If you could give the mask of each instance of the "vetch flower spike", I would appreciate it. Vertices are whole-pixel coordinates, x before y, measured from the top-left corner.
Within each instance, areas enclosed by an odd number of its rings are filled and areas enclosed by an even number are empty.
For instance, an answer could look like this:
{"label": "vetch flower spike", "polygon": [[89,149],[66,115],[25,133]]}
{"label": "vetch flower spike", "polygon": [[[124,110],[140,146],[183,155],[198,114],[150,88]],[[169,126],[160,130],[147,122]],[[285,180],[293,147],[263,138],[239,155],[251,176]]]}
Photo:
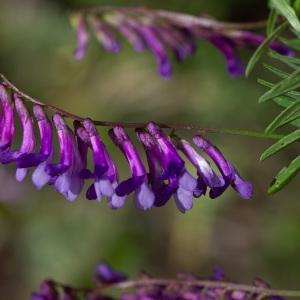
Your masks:
{"label": "vetch flower spike", "polygon": [[[0,87],[0,98],[2,109],[2,114],[0,120],[0,159],[2,163],[14,163],[17,168],[17,179],[22,182],[30,168],[34,168],[31,179],[38,190],[48,184],[70,201],[74,201],[81,193],[86,180],[93,180],[86,193],[86,198],[90,200],[100,200],[105,197],[110,208],[117,209],[123,207],[129,195],[133,192],[136,207],[142,210],[147,210],[153,206],[158,207],[164,206],[172,197],[178,209],[184,213],[190,210],[194,204],[194,199],[205,195],[208,188],[210,198],[219,197],[230,185],[239,193],[242,198],[249,199],[252,195],[252,185],[244,180],[230,162],[226,160],[221,151],[200,135],[194,136],[193,140],[198,149],[206,153],[217,166],[220,171],[220,175],[215,172],[208,161],[187,141],[175,135],[173,130],[180,129],[206,131],[199,127],[150,123],[122,123],[95,121],[79,117],[55,107],[47,105],[24,94],[2,75],[4,82]],[[124,155],[129,164],[131,174],[128,179],[119,181],[117,166],[111,157],[104,143],[100,138],[96,125],[111,127],[108,134]],[[148,165],[147,171],[137,149],[123,127],[135,129],[139,141],[145,152]],[[13,151],[11,146],[15,135],[14,111],[15,109],[21,123],[22,137],[21,147]],[[56,130],[59,147],[59,161],[54,163],[53,158],[55,153],[52,128]],[[34,127],[36,123],[39,133],[39,147],[35,150],[36,140]],[[25,105],[25,101],[33,103],[33,117]],[[90,149],[93,157],[93,166],[89,168],[88,153]],[[181,154],[195,167],[190,170]],[[170,136],[164,132],[163,128],[173,129]],[[69,127],[67,119],[73,119],[73,128]],[[46,111],[53,111],[52,118],[48,119]],[[10,97],[12,91],[14,97]]]}
{"label": "vetch flower spike", "polygon": [[[240,30],[240,24],[224,23],[216,21],[212,19],[204,18],[168,11],[129,7],[100,7],[76,11],[75,15],[78,19],[81,14],[81,21],[77,23],[77,48],[76,53],[81,58],[84,54],[88,43],[87,30],[84,25],[84,20],[89,20],[89,24],[95,33],[96,37],[107,51],[114,53],[120,52],[120,44],[114,33],[116,30],[126,40],[131,44],[136,51],[141,52],[146,48],[156,57],[158,68],[158,72],[162,78],[169,79],[172,74],[172,62],[169,56],[169,50],[174,53],[177,61],[182,62],[189,56],[193,54],[197,47],[196,40],[206,41],[212,44],[224,56],[227,63],[227,68],[230,75],[235,78],[244,74],[244,68],[238,54],[238,49],[243,48],[251,50],[255,49],[261,45],[265,40],[264,36],[252,32]],[[292,55],[292,51],[286,46],[280,42],[274,41],[268,47],[283,55]],[[253,30],[262,25],[258,23],[252,24]]]}
{"label": "vetch flower spike", "polygon": [[[248,285],[237,283],[227,278],[220,267],[215,271],[214,275],[208,278],[201,279],[197,276],[190,274],[180,273],[174,278],[159,278],[142,273],[137,279],[129,279],[123,273],[113,270],[107,263],[102,263],[96,269],[96,273],[94,279],[94,286],[86,288],[79,288],[53,281],[48,280],[44,281],[38,293],[32,293],[32,300],[58,300],[58,293],[64,295],[64,300],[82,299],[93,300],[161,300],[183,299],[184,300],[218,300],[222,298],[230,300],[239,300],[262,299],[267,298],[273,300],[281,300],[293,298],[298,299],[300,295],[300,291],[294,290],[279,290],[271,289],[269,285],[264,281],[256,278],[253,283]],[[111,295],[117,296],[107,296],[107,292]]]}

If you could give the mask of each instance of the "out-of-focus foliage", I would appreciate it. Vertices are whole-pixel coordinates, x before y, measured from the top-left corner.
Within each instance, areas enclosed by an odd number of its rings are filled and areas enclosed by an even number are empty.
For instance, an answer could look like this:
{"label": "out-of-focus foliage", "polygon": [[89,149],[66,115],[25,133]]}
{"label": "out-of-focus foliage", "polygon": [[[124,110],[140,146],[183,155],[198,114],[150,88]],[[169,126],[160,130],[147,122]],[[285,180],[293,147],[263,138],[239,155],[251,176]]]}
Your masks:
{"label": "out-of-focus foliage", "polygon": [[[221,264],[227,271],[229,276],[248,283],[254,274],[269,279],[272,286],[288,288],[299,288],[300,252],[298,182],[294,182],[283,192],[270,199],[266,194],[265,189],[279,165],[294,157],[298,151],[292,147],[286,151],[278,154],[276,160],[269,160],[263,165],[258,162],[259,154],[271,143],[267,141],[216,135],[208,137],[221,147],[228,159],[233,159],[244,175],[252,181],[255,187],[255,194],[252,202],[243,202],[232,192],[227,192],[220,201],[203,199],[196,204],[194,210],[186,215],[179,214],[172,202],[163,208],[143,214],[136,211],[130,201],[124,210],[115,212],[106,207],[105,203],[88,202],[83,197],[71,204],[49,188],[36,193],[28,179],[28,185],[1,182],[1,189],[6,192],[14,190],[14,194],[1,193],[0,216],[0,283],[1,299],[26,299],[44,277],[52,277],[64,282],[82,286],[90,283],[89,275],[99,260],[106,260],[115,267],[129,274],[136,274],[142,267],[157,275],[173,275],[179,270],[205,276],[210,273],[215,264]],[[148,0],[139,1],[27,0],[0,1],[0,63],[1,71],[19,87],[29,94],[72,112],[95,119],[133,121],[157,121],[198,124],[204,127],[222,127],[260,130],[278,111],[277,106],[258,106],[256,100],[265,90],[254,82],[258,72],[266,80],[271,81],[270,75],[259,66],[254,70],[253,79],[231,80],[225,70],[223,58],[206,43],[199,44],[198,54],[176,69],[175,76],[169,81],[162,81],[153,71],[155,63],[151,55],[138,55],[124,44],[124,51],[116,57],[98,51],[96,43],[92,45],[89,56],[81,63],[74,62],[72,54],[76,38],[68,20],[69,8],[90,5],[144,5],[149,7],[176,10],[197,15],[206,13],[221,20],[236,21],[251,21],[266,18],[268,11],[265,1],[215,0],[210,1]],[[117,151],[107,140],[111,153],[126,173],[126,165]]]}

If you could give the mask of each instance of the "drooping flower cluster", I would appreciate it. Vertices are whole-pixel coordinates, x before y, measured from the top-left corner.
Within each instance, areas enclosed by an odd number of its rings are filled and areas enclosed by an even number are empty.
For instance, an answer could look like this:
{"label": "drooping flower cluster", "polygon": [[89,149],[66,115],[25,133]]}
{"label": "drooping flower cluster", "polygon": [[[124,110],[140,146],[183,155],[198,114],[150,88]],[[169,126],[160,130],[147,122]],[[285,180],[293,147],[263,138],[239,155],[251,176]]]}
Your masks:
{"label": "drooping flower cluster", "polygon": [[[51,280],[46,280],[42,282],[39,292],[32,293],[32,300],[76,300],[80,299],[93,300],[169,300],[217,300],[221,299],[234,300],[256,300],[266,298],[272,300],[283,300],[283,298],[270,291],[270,287],[267,283],[260,279],[256,278],[253,282],[253,286],[240,285],[235,283],[231,283],[225,276],[221,268],[217,266],[212,277],[204,280],[198,278],[190,274],[180,274],[174,279],[160,279],[151,277],[144,273],[136,280],[130,280],[122,273],[115,271],[107,263],[103,263],[97,267],[94,279],[96,286],[88,289],[76,288],[61,284]],[[119,297],[110,297],[105,294],[105,290],[125,290],[130,288],[132,291],[122,291]]]}
{"label": "drooping flower cluster", "polygon": [[[74,55],[77,60],[82,59],[85,55],[89,44],[91,31],[106,52],[117,53],[121,50],[120,38],[127,40],[136,52],[142,52],[148,49],[155,57],[157,62],[159,73],[163,78],[169,78],[172,73],[172,62],[170,58],[169,52],[173,52],[175,58],[178,62],[182,62],[195,53],[197,49],[197,40],[203,40],[208,42],[212,45],[223,55],[227,63],[228,70],[232,77],[236,77],[244,73],[244,68],[236,50],[241,48],[256,49],[264,40],[264,36],[251,32],[231,29],[227,29],[214,20],[197,18],[193,16],[185,15],[163,11],[158,11],[147,9],[125,8],[98,8],[100,9],[76,13],[73,18],[77,33],[77,46]],[[280,54],[287,55],[293,54],[287,47],[276,41],[271,43],[269,47]]]}
{"label": "drooping flower cluster", "polygon": [[[226,160],[221,151],[201,136],[197,135],[193,137],[194,144],[198,151],[189,143],[175,135],[167,136],[158,125],[152,122],[147,124],[145,128],[137,128],[136,132],[138,140],[145,150],[148,168],[145,165],[137,149],[123,127],[118,125],[109,130],[109,136],[122,153],[128,162],[130,173],[129,179],[119,180],[117,167],[107,150],[93,122],[89,119],[81,120],[75,120],[71,129],[61,114],[54,113],[50,122],[43,105],[34,104],[32,117],[21,96],[16,93],[11,94],[5,83],[0,86],[0,99],[2,107],[2,114],[0,122],[0,163],[5,164],[14,163],[16,167],[16,179],[21,183],[33,167],[32,180],[38,190],[49,184],[69,200],[73,201],[79,196],[83,189],[86,181],[90,182],[86,194],[87,199],[100,201],[105,197],[111,209],[117,209],[123,207],[129,195],[133,193],[136,207],[142,210],[146,210],[154,206],[159,207],[164,205],[173,197],[179,210],[184,213],[193,207],[194,198],[199,198],[209,190],[209,197],[214,198],[218,197],[231,185],[245,200],[252,197],[252,185],[242,179],[234,167]],[[15,111],[22,127],[22,142],[20,147],[14,151],[13,143],[16,131],[15,122]],[[54,130],[56,133],[59,146],[59,161],[54,160]],[[93,159],[93,169],[88,167],[88,151],[91,151]],[[215,164],[218,169],[219,173],[214,170],[203,154],[207,155]],[[187,166],[188,161],[195,168],[194,172],[190,173]],[[36,139],[35,124],[39,132],[39,147]]]}

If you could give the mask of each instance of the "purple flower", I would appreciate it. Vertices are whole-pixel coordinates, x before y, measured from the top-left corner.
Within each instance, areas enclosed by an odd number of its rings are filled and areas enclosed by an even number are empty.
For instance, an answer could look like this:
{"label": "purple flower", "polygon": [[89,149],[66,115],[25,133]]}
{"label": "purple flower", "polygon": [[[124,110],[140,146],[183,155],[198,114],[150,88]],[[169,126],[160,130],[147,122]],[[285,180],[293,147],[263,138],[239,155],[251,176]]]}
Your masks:
{"label": "purple flower", "polygon": [[[234,31],[230,36],[232,37],[234,42],[240,47],[244,48],[255,49],[259,46],[265,41],[265,37],[251,32],[238,31]],[[277,52],[282,55],[289,56],[293,55],[293,51],[283,44],[279,42],[275,41],[273,41],[269,46],[269,48]]]}
{"label": "purple flower", "polygon": [[54,283],[50,280],[47,280],[43,281],[40,287],[40,291],[37,293],[32,293],[32,300],[59,300],[59,295],[57,291]]}
{"label": "purple flower", "polygon": [[95,278],[96,282],[107,283],[115,283],[124,281],[128,278],[124,274],[114,270],[106,263],[101,263],[96,269],[96,274]]}
{"label": "purple flower", "polygon": [[14,109],[13,104],[11,100],[11,98],[3,84],[1,84],[0,87],[0,98],[2,109],[2,114],[0,122],[0,160],[1,162],[1,157],[4,152],[8,149],[10,148],[13,139],[15,134],[14,115]]}
{"label": "purple flower", "polygon": [[154,28],[150,26],[142,24],[140,24],[132,20],[130,20],[130,25],[137,30],[141,36],[142,36],[151,52],[155,55],[158,65],[159,69],[159,73],[163,78],[167,79],[171,77],[172,71],[172,66],[170,60],[169,60],[167,51],[165,46],[162,42],[158,37],[156,33]]}
{"label": "purple flower", "polygon": [[69,201],[74,201],[80,193],[83,187],[84,181],[80,175],[83,168],[84,168],[79,151],[78,150],[74,134],[70,128],[66,124],[63,118],[58,114],[54,114],[53,119],[54,125],[56,128],[58,136],[60,148],[60,159],[59,163],[55,164],[51,163],[46,165],[45,172],[50,176],[49,183],[53,183],[56,190],[65,196]]}
{"label": "purple flower", "polygon": [[[23,175],[26,175],[28,168],[32,167],[36,167],[32,177],[33,182],[38,189],[47,184],[50,178],[48,174],[46,174],[45,169],[48,161],[52,159],[54,149],[53,148],[52,131],[52,127],[46,115],[41,106],[36,105],[33,107],[33,111],[38,124],[40,136],[40,149],[39,153],[30,153],[22,156],[17,160],[16,164],[19,170],[26,170]],[[25,176],[19,177],[18,176],[18,181],[22,181]]]}
{"label": "purple flower", "polygon": [[82,15],[80,14],[79,14],[75,16],[76,20],[77,41],[77,47],[75,51],[74,52],[74,56],[76,60],[80,60],[85,56],[88,46],[90,38],[89,33],[87,27],[86,21]]}
{"label": "purple flower", "polygon": [[201,196],[199,195],[205,194],[206,186],[208,186],[212,189],[223,186],[224,180],[215,173],[208,161],[197,152],[195,150],[187,141],[178,137],[174,135],[172,137],[173,141],[176,146],[178,150],[182,151],[187,158],[193,165],[196,168],[198,177],[198,191],[196,192],[196,196]]}
{"label": "purple flower", "polygon": [[[2,163],[7,164],[12,162],[16,162],[23,157],[33,152],[35,144],[35,137],[32,119],[26,107],[18,95],[15,94],[14,97],[15,106],[21,123],[23,136],[22,139],[22,143],[20,149],[16,151],[12,151],[8,150],[2,153],[0,159]],[[28,173],[28,168],[23,168],[17,167],[16,174],[16,178],[18,181],[22,181]]]}
{"label": "purple flower", "polygon": [[95,33],[95,35],[97,39],[106,51],[108,51],[112,53],[118,53],[120,50],[120,44],[116,38],[114,34],[110,29],[108,25],[99,18],[94,16],[92,16],[89,20],[92,27]]}
{"label": "purple flower", "polygon": [[118,184],[118,176],[116,168],[114,163],[111,159],[103,143],[100,139],[98,132],[91,120],[86,119],[83,123],[84,127],[87,132],[89,136],[90,142],[90,146],[92,150],[94,163],[94,183],[90,187],[87,193],[87,198],[91,200],[96,199],[101,200],[102,196],[106,197],[108,202],[112,208],[118,208],[124,205],[126,197],[118,197],[115,192],[116,185]]}
{"label": "purple flower", "polygon": [[215,47],[219,49],[219,50],[224,56],[227,62],[227,68],[230,75],[234,78],[235,78],[244,74],[244,68],[240,59],[236,53],[234,46],[228,39],[220,36],[211,36],[210,41]]}
{"label": "purple flower", "polygon": [[175,55],[176,59],[180,62],[184,61],[187,57],[193,54],[196,50],[196,45],[193,37],[189,30],[175,27],[177,26],[165,23],[159,28],[154,28],[155,32],[161,41],[172,49]]}
{"label": "purple flower", "polygon": [[[185,212],[191,209],[193,205],[193,194],[197,187],[197,181],[186,170],[184,166],[184,161],[181,159],[176,150],[168,138],[164,134],[160,128],[154,123],[150,123],[147,125],[147,129],[151,135],[148,135],[140,131],[138,133],[139,139],[143,145],[146,151],[148,159],[148,163],[152,169],[152,173],[156,173],[156,178],[149,180],[155,183],[154,184],[156,199],[156,206],[164,205],[173,194],[174,196],[176,205],[181,212]],[[155,161],[159,162],[164,172],[159,175],[159,171],[155,165]],[[158,184],[157,180],[169,180],[169,184]],[[150,174],[151,176],[151,169]]]}
{"label": "purple flower", "polygon": [[220,171],[224,179],[224,183],[221,187],[214,189],[210,190],[210,197],[215,198],[224,192],[230,184],[239,194],[242,198],[247,199],[251,199],[253,192],[252,185],[242,179],[236,170],[225,158],[220,150],[209,142],[199,135],[195,135],[193,139],[194,144],[201,150],[205,152],[214,162]]}
{"label": "purple flower", "polygon": [[112,24],[117,30],[131,45],[137,52],[141,52],[145,50],[146,46],[145,40],[143,38],[135,28],[135,27],[131,25],[130,21],[128,21],[128,19],[124,17],[125,18],[122,18],[116,22],[111,22]]}
{"label": "purple flower", "polygon": [[136,148],[129,138],[127,134],[124,129],[120,126],[116,126],[109,131],[110,136],[113,141],[120,149],[122,151],[128,162],[131,170],[132,176],[128,179],[120,183],[116,189],[116,194],[121,197],[129,194],[135,191],[135,200],[136,206],[140,209],[145,210],[151,208],[154,202],[155,198],[153,193],[150,189],[148,185],[148,180],[146,175],[146,171],[141,159]]}
{"label": "purple flower", "polygon": [[162,166],[167,171],[162,175],[162,179],[167,179],[173,176],[173,175],[177,175],[181,173],[184,169],[184,162],[179,156],[176,150],[171,142],[159,127],[155,123],[151,122],[147,125],[147,129],[158,146],[161,159]]}

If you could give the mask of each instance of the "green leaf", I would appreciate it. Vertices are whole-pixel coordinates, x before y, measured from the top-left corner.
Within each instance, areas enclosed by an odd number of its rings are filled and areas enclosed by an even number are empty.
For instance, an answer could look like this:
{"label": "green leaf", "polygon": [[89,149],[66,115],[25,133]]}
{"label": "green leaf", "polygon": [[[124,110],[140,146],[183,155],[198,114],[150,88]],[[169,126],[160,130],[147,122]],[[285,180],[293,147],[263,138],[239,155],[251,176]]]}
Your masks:
{"label": "green leaf", "polygon": [[292,91],[297,88],[300,87],[300,67],[298,70],[294,71],[291,75],[272,87],[272,88],[263,95],[260,97],[259,102],[264,102],[286,93]]}
{"label": "green leaf", "polygon": [[279,77],[284,79],[289,77],[289,73],[282,71],[275,67],[268,65],[269,64],[264,64],[264,67]]}
{"label": "green leaf", "polygon": [[269,35],[273,32],[278,18],[278,14],[275,9],[271,9],[269,15],[267,25],[267,31],[266,29],[267,35]]}
{"label": "green leaf", "polygon": [[256,64],[262,55],[266,50],[271,43],[276,39],[285,28],[287,24],[286,22],[285,22],[275,29],[264,41],[256,50],[249,62],[246,69],[246,76],[248,77],[251,73]]}
{"label": "green leaf", "polygon": [[281,106],[286,108],[287,107],[291,105],[291,104],[296,102],[295,99],[291,98],[287,96],[282,96],[280,97],[276,97],[274,100],[274,102]]}
{"label": "green leaf", "polygon": [[[257,82],[262,85],[267,87],[272,88],[276,85],[274,84],[269,82],[262,79],[258,79]],[[300,92],[294,91],[290,91],[286,93],[288,96],[296,100],[298,100],[298,97],[300,97]],[[279,96],[282,97],[284,96]],[[276,98],[278,98],[277,96]]]}
{"label": "green leaf", "polygon": [[271,0],[271,3],[273,7],[277,10],[277,12],[285,17],[293,28],[298,32],[300,32],[300,23],[296,14],[295,10],[288,4],[286,0]]}
{"label": "green leaf", "polygon": [[296,12],[298,13],[300,10],[300,0],[295,0],[294,5],[293,5]]}
{"label": "green leaf", "polygon": [[261,161],[264,160],[277,153],[288,146],[289,145],[295,142],[300,139],[300,129],[299,129],[284,137],[270,147],[261,155],[260,159]]}
{"label": "green leaf", "polygon": [[271,133],[275,131],[278,127],[281,127],[292,121],[293,116],[300,111],[300,101],[298,101],[293,103],[280,113],[269,125],[266,129],[266,133]]}
{"label": "green leaf", "polygon": [[285,167],[280,171],[271,184],[268,190],[268,194],[273,194],[277,192],[283,188],[285,186],[296,176],[300,169],[300,156],[295,159],[286,167]]}
{"label": "green leaf", "polygon": [[[283,63],[294,69],[296,69],[300,68],[300,59],[293,57],[285,56],[278,53],[274,51],[269,51],[269,56],[273,58],[278,60]],[[299,49],[300,51],[300,48]]]}
{"label": "green leaf", "polygon": [[300,39],[298,38],[292,39],[288,39],[281,37],[280,36],[280,41],[282,42],[289,47],[295,50],[300,51]]}

